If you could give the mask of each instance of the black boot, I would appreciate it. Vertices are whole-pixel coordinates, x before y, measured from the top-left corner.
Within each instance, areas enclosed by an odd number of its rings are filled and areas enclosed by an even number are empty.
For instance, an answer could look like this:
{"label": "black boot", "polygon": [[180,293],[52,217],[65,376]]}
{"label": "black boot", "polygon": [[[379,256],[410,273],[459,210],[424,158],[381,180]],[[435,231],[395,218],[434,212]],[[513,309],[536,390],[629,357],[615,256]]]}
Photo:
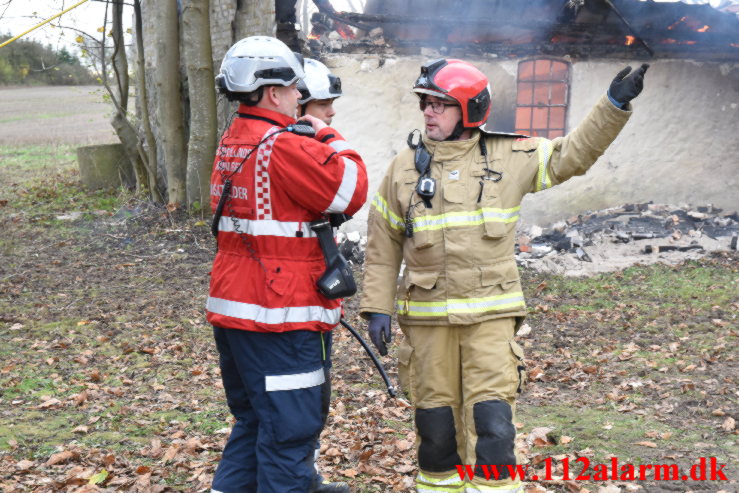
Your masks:
{"label": "black boot", "polygon": [[312,491],[312,493],[350,493],[350,488],[346,482],[332,482],[324,481],[316,485]]}

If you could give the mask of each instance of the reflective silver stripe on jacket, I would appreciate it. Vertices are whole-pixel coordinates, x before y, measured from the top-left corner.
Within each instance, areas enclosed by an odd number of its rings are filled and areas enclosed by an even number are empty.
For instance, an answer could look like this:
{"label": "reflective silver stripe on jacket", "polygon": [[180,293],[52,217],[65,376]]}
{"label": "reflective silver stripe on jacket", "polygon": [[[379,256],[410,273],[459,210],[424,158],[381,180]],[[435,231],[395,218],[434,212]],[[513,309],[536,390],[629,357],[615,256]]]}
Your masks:
{"label": "reflective silver stripe on jacket", "polygon": [[[235,222],[238,224],[239,232],[255,236],[297,237],[296,232],[301,231],[303,238],[311,238],[316,237],[315,233],[311,230],[309,222],[295,222],[272,220],[253,220],[237,218]],[[234,219],[230,216],[222,216],[219,223],[219,231],[224,232],[235,232]]]}
{"label": "reflective silver stripe on jacket", "polygon": [[311,372],[287,375],[267,375],[265,378],[265,387],[267,392],[276,391],[283,391],[300,389],[314,387],[325,383],[325,376],[323,368],[320,368]]}
{"label": "reflective silver stripe on jacket", "polygon": [[207,311],[217,314],[267,324],[300,323],[316,322],[328,324],[338,324],[340,320],[341,308],[329,309],[319,306],[310,306],[269,308],[258,305],[217,298],[209,296],[206,306]]}
{"label": "reflective silver stripe on jacket", "polygon": [[340,157],[344,164],[344,171],[341,184],[332,202],[326,210],[327,213],[341,213],[345,211],[351,201],[356,189],[358,172],[356,163],[352,160],[348,158]]}
{"label": "reflective silver stripe on jacket", "polygon": [[349,150],[353,150],[353,148],[349,145],[347,141],[343,140],[336,140],[328,144],[337,152],[341,152]]}

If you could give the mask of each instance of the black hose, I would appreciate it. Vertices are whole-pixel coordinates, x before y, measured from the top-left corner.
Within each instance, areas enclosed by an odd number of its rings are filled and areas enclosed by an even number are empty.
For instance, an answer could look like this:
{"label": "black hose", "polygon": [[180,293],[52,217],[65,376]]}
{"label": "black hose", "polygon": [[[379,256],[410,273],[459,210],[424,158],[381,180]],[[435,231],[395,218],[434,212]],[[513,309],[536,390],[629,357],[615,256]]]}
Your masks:
{"label": "black hose", "polygon": [[380,362],[367,343],[357,331],[342,317],[339,322],[351,332],[354,337],[358,340],[372,360],[387,387],[388,394],[393,398],[397,397],[397,392],[391,383],[389,378]]}

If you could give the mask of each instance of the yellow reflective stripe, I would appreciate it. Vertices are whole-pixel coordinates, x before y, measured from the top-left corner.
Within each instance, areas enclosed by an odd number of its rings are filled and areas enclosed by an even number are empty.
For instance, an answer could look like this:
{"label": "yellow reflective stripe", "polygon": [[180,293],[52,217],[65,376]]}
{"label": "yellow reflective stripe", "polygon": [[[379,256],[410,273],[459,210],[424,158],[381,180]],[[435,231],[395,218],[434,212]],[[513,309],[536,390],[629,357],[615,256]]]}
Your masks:
{"label": "yellow reflective stripe", "polygon": [[548,172],[549,164],[553,150],[553,142],[547,139],[541,139],[538,148],[538,158],[539,164],[536,182],[536,191],[544,190],[552,186],[551,179]]}
{"label": "yellow reflective stripe", "polygon": [[416,483],[416,491],[419,493],[443,491],[450,493],[464,493],[465,491],[464,485],[458,486],[431,486],[424,484],[420,484]]}
{"label": "yellow reflective stripe", "polygon": [[372,203],[372,205],[382,216],[389,224],[392,227],[401,231],[405,230],[404,221],[391,210],[387,204],[386,200],[377,192]]}
{"label": "yellow reflective stripe", "polygon": [[494,208],[482,208],[475,211],[460,211],[431,216],[421,216],[413,219],[414,231],[432,230],[436,230],[448,227],[473,226],[481,224],[486,221],[507,223],[516,222],[519,218],[520,206],[506,209]]}
{"label": "yellow reflective stripe", "polygon": [[464,493],[493,492],[502,493],[517,493],[524,490],[521,481],[510,485],[492,486],[474,484],[468,485],[464,491]]}
{"label": "yellow reflective stripe", "polygon": [[514,308],[519,307],[525,307],[524,295],[521,291],[514,292],[488,297],[460,299],[448,299],[445,301],[431,302],[407,301],[397,301],[397,310],[399,314],[411,316],[436,316],[440,317],[452,314],[475,313]]}
{"label": "yellow reflective stripe", "polygon": [[419,472],[416,481],[421,482],[428,484],[432,484],[436,486],[444,485],[445,486],[455,485],[456,486],[465,484],[464,482],[460,477],[459,473],[456,473],[446,478],[437,479],[429,477],[423,474],[423,472]]}
{"label": "yellow reflective stripe", "polygon": [[466,491],[464,485],[458,486],[432,486],[416,483],[416,489],[417,493],[434,492],[463,493]]}

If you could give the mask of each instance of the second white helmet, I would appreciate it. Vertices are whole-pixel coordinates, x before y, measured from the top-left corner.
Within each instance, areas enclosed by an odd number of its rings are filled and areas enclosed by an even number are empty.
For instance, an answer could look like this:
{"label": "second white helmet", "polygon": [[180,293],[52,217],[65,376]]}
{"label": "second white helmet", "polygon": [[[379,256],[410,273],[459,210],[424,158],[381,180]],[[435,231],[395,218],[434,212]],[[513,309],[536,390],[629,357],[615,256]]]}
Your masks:
{"label": "second white helmet", "polygon": [[298,102],[302,105],[314,100],[333,99],[342,96],[341,83],[340,78],[332,74],[328,68],[322,63],[313,59],[305,59],[305,77],[299,81],[297,88],[301,93],[301,98]]}
{"label": "second white helmet", "polygon": [[281,41],[275,38],[264,36],[251,36],[243,39],[234,44],[227,52],[221,65],[220,72],[216,79],[216,85],[219,90],[225,90],[236,93],[250,93],[263,86],[270,85],[290,86],[305,76],[302,56],[293,52]]}

